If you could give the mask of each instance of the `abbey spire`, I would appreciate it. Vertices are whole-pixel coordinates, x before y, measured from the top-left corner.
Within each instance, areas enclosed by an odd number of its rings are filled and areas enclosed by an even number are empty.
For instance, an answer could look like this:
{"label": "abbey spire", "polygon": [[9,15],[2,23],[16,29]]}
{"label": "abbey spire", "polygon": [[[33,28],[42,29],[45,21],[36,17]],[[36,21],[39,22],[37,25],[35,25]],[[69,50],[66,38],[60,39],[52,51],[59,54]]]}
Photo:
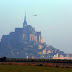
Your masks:
{"label": "abbey spire", "polygon": [[26,27],[27,25],[26,16],[26,12],[25,11],[25,16],[23,24],[23,29],[25,25]]}

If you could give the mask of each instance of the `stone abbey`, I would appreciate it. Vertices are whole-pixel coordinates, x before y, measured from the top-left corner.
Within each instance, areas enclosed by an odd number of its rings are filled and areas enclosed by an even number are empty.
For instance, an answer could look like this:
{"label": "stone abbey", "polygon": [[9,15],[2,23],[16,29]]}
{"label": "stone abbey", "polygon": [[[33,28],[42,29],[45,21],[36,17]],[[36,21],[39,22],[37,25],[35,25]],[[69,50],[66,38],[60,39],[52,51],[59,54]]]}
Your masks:
{"label": "stone abbey", "polygon": [[14,40],[18,42],[31,43],[32,43],[36,44],[41,42],[42,44],[43,42],[43,38],[41,36],[41,32],[36,32],[34,28],[33,29],[31,25],[27,25],[26,17],[26,13],[25,16],[23,24],[23,28],[15,28],[15,32],[12,32],[8,35],[3,35],[2,40],[1,38],[1,42],[5,43],[3,42],[9,42]]}
{"label": "stone abbey", "polygon": [[10,58],[46,58],[61,57],[65,57],[66,55],[63,51],[59,51],[59,49],[57,49],[50,45],[46,45],[46,44],[44,41],[43,43],[43,39],[41,35],[41,32],[39,32],[35,31],[35,30],[31,25],[27,25],[26,17],[26,13],[25,16],[23,24],[23,28],[15,28],[15,32],[10,32],[9,35],[3,35],[0,43],[0,57],[5,57],[3,56]]}

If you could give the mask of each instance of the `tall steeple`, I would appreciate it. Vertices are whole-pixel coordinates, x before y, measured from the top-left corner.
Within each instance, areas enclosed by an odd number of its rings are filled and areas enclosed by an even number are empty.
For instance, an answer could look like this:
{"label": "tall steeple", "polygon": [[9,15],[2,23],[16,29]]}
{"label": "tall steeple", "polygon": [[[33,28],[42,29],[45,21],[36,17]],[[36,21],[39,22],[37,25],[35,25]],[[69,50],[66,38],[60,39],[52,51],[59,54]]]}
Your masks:
{"label": "tall steeple", "polygon": [[27,26],[26,16],[26,12],[25,11],[25,16],[23,24],[23,29],[26,25]]}

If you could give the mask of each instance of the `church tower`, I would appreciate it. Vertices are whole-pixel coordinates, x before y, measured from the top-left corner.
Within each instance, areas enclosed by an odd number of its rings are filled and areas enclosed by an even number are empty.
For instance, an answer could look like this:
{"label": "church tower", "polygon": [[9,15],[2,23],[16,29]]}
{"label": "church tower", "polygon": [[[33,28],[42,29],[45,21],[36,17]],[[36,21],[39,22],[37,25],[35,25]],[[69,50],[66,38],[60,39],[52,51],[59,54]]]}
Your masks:
{"label": "church tower", "polygon": [[25,16],[23,24],[23,29],[26,25],[27,26],[26,16],[26,12],[25,11]]}

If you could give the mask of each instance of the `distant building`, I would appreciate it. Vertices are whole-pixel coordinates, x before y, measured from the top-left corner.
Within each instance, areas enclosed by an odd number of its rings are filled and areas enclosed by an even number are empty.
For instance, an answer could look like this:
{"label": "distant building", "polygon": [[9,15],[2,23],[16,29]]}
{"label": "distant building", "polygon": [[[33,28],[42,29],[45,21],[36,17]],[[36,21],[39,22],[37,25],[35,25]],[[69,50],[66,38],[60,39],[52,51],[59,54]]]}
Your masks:
{"label": "distant building", "polygon": [[27,25],[26,17],[26,13],[25,16],[23,24],[23,28],[15,28],[15,32],[12,32],[8,35],[3,35],[2,40],[1,38],[1,42],[5,43],[4,42],[6,43],[7,41],[7,43],[11,41],[15,41],[14,40],[18,42],[31,43],[36,44],[41,42],[42,44],[43,42],[43,38],[41,36],[41,32],[36,32],[34,28],[30,25]]}

